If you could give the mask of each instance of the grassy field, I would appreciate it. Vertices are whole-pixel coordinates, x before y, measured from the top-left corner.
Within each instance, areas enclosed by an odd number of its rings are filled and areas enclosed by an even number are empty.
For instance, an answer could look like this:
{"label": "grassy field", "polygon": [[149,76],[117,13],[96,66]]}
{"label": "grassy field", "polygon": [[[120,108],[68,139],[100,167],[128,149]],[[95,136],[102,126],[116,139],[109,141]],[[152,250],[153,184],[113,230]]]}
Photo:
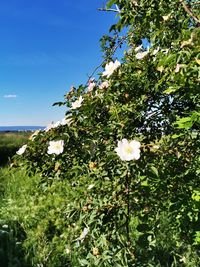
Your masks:
{"label": "grassy field", "polygon": [[[21,146],[27,142],[27,140],[32,133],[30,132],[0,132],[0,192],[0,211],[3,206],[3,202],[6,198],[5,191],[8,192],[11,185],[13,183],[12,176],[9,170],[9,167],[6,167],[12,157]],[[23,256],[23,252],[19,242],[17,243],[18,239],[20,242],[22,237],[19,234],[17,222],[9,222],[9,220],[5,223],[1,217],[0,222],[0,267],[24,267],[29,265],[24,263]],[[17,191],[17,184],[15,188]],[[6,224],[9,223],[9,226]]]}
{"label": "grassy field", "polygon": [[30,132],[0,132],[0,166],[2,166],[6,165],[9,161],[9,160],[23,144],[25,144],[27,140],[32,133]]}

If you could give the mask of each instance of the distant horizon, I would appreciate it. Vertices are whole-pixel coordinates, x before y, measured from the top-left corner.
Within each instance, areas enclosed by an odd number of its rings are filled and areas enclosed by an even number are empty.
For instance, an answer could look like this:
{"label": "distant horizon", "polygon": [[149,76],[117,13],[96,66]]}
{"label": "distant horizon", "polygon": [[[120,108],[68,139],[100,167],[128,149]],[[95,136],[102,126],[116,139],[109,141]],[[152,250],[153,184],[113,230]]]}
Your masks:
{"label": "distant horizon", "polygon": [[46,125],[0,125],[0,127],[46,127]]}
{"label": "distant horizon", "polygon": [[21,126],[0,126],[0,132],[16,132],[25,131],[29,131],[44,130],[45,128],[45,126],[33,125],[28,125],[24,126],[20,125]]}

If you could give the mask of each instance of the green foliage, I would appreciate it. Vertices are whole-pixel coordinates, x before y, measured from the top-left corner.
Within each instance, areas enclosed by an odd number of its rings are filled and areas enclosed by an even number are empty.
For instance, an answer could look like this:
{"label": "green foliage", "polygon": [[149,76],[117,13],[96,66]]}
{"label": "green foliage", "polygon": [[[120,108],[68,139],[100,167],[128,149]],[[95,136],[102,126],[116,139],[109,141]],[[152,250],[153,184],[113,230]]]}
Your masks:
{"label": "green foliage", "polygon": [[[120,10],[118,23],[111,27],[111,36],[103,37],[102,43],[105,59],[105,70],[97,80],[89,81],[88,87],[81,85],[77,88],[72,88],[62,101],[55,104],[67,106],[66,116],[67,122],[54,125],[34,135],[28,142],[23,154],[14,158],[14,166],[18,169],[13,171],[10,187],[6,186],[6,196],[1,217],[18,221],[26,235],[23,245],[33,266],[100,266],[104,267],[113,266],[158,266],[199,266],[199,231],[199,173],[200,148],[199,117],[200,45],[199,41],[198,6],[194,2],[170,1],[136,1],[116,0],[109,1],[107,7],[117,4]],[[141,154],[138,160],[123,161],[116,152],[117,143],[125,138],[141,142]],[[113,58],[111,54],[120,46],[122,40],[127,40],[128,47],[120,67],[117,61],[108,65]],[[61,141],[58,153],[52,151],[53,142]],[[23,168],[28,174],[22,177],[17,171]],[[125,26],[127,31],[125,38],[119,37]],[[145,42],[149,44],[149,49],[145,45],[137,47]],[[125,152],[130,153],[130,146]]]}

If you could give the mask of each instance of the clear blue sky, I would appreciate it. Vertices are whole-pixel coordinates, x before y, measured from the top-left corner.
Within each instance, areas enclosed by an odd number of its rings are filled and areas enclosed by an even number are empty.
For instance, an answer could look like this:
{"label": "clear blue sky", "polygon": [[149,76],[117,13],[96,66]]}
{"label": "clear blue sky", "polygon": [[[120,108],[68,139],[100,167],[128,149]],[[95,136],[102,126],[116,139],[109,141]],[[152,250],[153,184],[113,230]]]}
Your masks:
{"label": "clear blue sky", "polygon": [[63,96],[69,89],[71,85],[78,85],[86,82],[87,76],[101,61],[101,54],[99,40],[102,35],[108,33],[109,28],[117,19],[115,13],[109,12],[101,12],[96,9],[101,6],[107,1],[98,0],[1,0],[0,3],[0,68],[0,126],[17,125],[46,125],[52,121],[60,120],[64,115],[64,109],[51,106],[55,102],[63,100]]}

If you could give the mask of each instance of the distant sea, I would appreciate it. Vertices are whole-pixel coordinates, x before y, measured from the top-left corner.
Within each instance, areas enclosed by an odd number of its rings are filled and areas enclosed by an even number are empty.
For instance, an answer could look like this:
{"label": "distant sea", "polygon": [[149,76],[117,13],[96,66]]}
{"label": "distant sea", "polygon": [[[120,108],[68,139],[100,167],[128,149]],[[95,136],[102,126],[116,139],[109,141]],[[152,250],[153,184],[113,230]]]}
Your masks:
{"label": "distant sea", "polygon": [[11,132],[26,131],[33,131],[40,130],[44,130],[45,127],[43,126],[0,126],[0,132]]}

